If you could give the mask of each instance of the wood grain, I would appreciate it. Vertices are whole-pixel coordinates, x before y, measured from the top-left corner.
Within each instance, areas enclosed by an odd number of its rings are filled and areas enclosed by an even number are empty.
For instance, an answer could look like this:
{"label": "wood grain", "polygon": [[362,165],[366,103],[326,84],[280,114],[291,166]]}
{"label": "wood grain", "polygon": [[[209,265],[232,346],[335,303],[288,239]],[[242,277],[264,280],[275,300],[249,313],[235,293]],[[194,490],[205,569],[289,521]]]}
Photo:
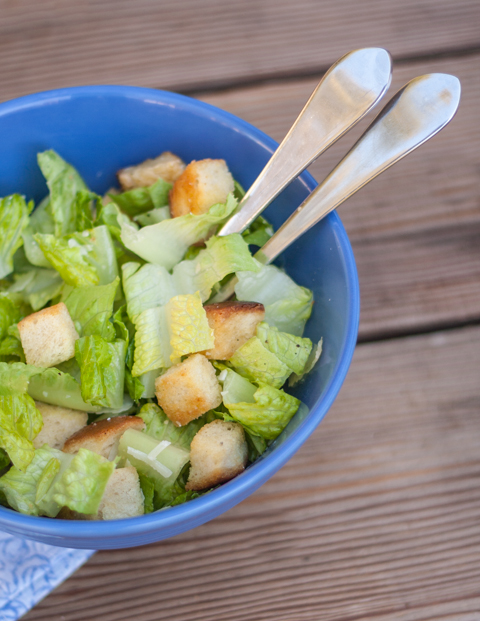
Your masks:
{"label": "wood grain", "polygon": [[[362,300],[360,335],[362,339],[440,326],[480,319],[480,182],[480,126],[477,120],[480,94],[479,55],[468,58],[409,63],[395,69],[391,95],[412,77],[431,72],[452,73],[460,78],[463,90],[461,105],[456,118],[436,137],[389,170],[341,206],[339,212],[353,245],[359,271]],[[203,100],[228,110],[259,127],[280,141],[317,83],[317,78],[203,95],[199,94]],[[370,122],[365,121],[335,145],[311,167],[311,171],[319,181],[327,175]]]}
{"label": "wood grain", "polygon": [[40,90],[82,84],[125,83],[178,90],[241,82],[315,71],[326,67],[349,50],[370,45],[384,46],[397,57],[436,53],[479,46],[480,4],[475,0],[406,0],[396,3],[379,0],[339,0],[335,3],[324,0],[244,0],[240,2],[177,0],[104,0],[97,2],[90,0],[0,0],[0,69],[1,99],[7,99]]}
{"label": "wood grain", "polygon": [[480,328],[471,328],[358,346],[347,382],[330,414],[300,451],[278,474],[250,498],[221,517],[193,531],[161,543],[136,549],[97,553],[89,563],[25,617],[26,621],[125,621],[134,618],[138,621],[214,621],[218,620],[337,621],[423,621],[432,620],[478,621],[480,606],[480,532],[477,525],[480,508],[480,443],[478,370],[480,363]]}

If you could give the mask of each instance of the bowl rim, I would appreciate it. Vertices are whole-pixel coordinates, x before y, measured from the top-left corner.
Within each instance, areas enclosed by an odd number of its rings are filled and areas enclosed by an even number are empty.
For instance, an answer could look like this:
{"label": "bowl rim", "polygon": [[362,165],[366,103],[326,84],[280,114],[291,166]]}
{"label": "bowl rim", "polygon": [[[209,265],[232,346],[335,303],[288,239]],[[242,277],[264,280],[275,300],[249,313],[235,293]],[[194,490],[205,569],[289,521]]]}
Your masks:
{"label": "bowl rim", "polygon": [[[50,519],[44,517],[24,515],[0,505],[0,528],[30,538],[54,541],[60,545],[72,546],[71,540],[88,545],[95,539],[112,541],[133,535],[140,536],[171,528],[180,523],[188,524],[180,533],[201,524],[221,513],[222,506],[229,508],[240,502],[272,476],[297,451],[313,432],[329,410],[343,383],[351,362],[356,343],[359,323],[360,305],[358,276],[354,256],[348,236],[338,215],[334,211],[326,217],[333,229],[342,247],[348,299],[347,330],[339,358],[331,378],[323,392],[306,417],[290,435],[266,457],[249,466],[244,473],[207,494],[178,506],[133,518],[108,521],[77,521]],[[115,85],[94,85],[62,88],[34,93],[0,103],[0,117],[24,109],[80,97],[113,96],[130,99],[142,100],[146,103],[179,107],[198,116],[206,116],[246,134],[273,154],[279,144],[262,131],[235,115],[209,104],[177,93],[142,87]],[[309,172],[305,172],[298,178],[310,193],[318,184]],[[135,541],[130,545],[140,545]]]}

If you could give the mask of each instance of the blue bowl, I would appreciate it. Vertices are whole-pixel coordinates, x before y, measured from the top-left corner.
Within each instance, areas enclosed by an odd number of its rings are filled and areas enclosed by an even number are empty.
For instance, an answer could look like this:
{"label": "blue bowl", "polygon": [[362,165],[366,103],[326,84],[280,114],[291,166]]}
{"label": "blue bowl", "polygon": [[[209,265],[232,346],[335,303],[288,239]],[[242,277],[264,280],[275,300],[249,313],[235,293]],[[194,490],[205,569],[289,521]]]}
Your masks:
{"label": "blue bowl", "polygon": [[[0,104],[0,197],[17,191],[38,202],[48,191],[36,162],[36,153],[52,148],[77,168],[92,190],[101,193],[116,184],[115,171],[169,149],[187,161],[206,158],[224,158],[235,178],[245,187],[249,187],[277,147],[277,143],[256,128],[228,113],[190,98],[162,91],[122,86],[93,86],[64,89],[36,94]],[[304,383],[293,392],[305,404],[264,456],[240,475],[207,495],[179,506],[136,518],[107,522],[75,522],[22,515],[0,506],[0,530],[54,545],[78,548],[109,549],[143,545],[176,535],[208,521],[234,506],[261,486],[298,450],[319,424],[332,404],[346,376],[356,343],[359,315],[359,290],[355,263],[348,237],[338,216],[333,212],[285,252],[279,262],[298,283],[314,290],[315,300],[313,314],[307,325],[306,335],[315,341],[324,336],[324,348],[320,361]],[[277,228],[317,185],[309,173],[305,173],[283,192],[264,214]]]}

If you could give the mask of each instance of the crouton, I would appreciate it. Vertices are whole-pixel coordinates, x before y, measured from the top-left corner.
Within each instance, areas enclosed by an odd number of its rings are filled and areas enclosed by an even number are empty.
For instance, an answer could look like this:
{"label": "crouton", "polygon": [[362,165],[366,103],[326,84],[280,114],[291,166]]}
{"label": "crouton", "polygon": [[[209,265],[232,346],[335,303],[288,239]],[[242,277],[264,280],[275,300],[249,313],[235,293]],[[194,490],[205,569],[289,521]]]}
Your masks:
{"label": "crouton", "polygon": [[59,512],[58,517],[64,519],[91,520],[104,520],[121,519],[138,516],[144,514],[144,496],[141,488],[138,474],[135,468],[130,466],[114,470],[107,483],[97,514],[93,515],[82,514],[71,510],[65,507]]}
{"label": "crouton", "polygon": [[65,304],[61,302],[55,305],[29,315],[17,324],[27,364],[39,367],[51,367],[68,360],[75,356],[75,342],[79,337]]}
{"label": "crouton", "polygon": [[234,189],[234,181],[224,160],[205,159],[205,160],[191,162],[180,177],[176,180],[170,193],[170,209],[172,218],[190,213],[197,215],[207,212],[212,205],[225,202],[227,197]]}
{"label": "crouton", "polygon": [[214,348],[206,351],[205,356],[210,359],[221,360],[229,359],[235,351],[255,335],[257,324],[264,320],[265,310],[263,305],[255,302],[229,301],[221,303],[204,305],[209,325],[214,330]]}
{"label": "crouton", "polygon": [[244,470],[248,459],[248,448],[243,428],[240,424],[221,420],[215,420],[201,428],[192,440],[190,457],[191,465],[189,476],[186,486],[187,490],[199,491],[210,488],[233,478]]}
{"label": "crouton", "polygon": [[140,431],[145,428],[145,424],[142,419],[134,416],[118,416],[91,423],[70,437],[64,444],[63,451],[67,453],[76,453],[81,448],[85,448],[110,460],[115,459],[118,449],[118,444],[121,437],[127,429],[136,429]]}
{"label": "crouton", "polygon": [[197,418],[204,413],[218,406],[222,401],[220,385],[217,379],[213,365],[201,354],[193,354],[182,362],[172,367],[164,374],[158,377],[155,382],[155,392],[159,405],[171,421],[178,426],[182,426]]}
{"label": "crouton", "polygon": [[148,159],[138,165],[125,168],[121,170],[116,174],[122,189],[126,191],[134,188],[150,186],[161,178],[170,183],[174,183],[178,177],[182,174],[185,169],[185,163],[177,156],[170,152],[164,152],[155,159]]}
{"label": "crouton", "polygon": [[35,401],[35,405],[42,415],[43,421],[43,428],[33,441],[34,448],[38,448],[46,444],[53,448],[61,450],[66,440],[71,436],[82,428],[87,425],[88,413],[81,411]]}

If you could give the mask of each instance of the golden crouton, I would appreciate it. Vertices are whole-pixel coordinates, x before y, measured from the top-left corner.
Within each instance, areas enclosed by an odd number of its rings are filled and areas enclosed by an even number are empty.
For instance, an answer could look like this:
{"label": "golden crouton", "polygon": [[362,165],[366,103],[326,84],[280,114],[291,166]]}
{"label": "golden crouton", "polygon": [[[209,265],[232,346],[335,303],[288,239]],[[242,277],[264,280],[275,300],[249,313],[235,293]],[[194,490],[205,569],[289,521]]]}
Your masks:
{"label": "golden crouton", "polygon": [[67,453],[76,453],[81,448],[85,448],[110,460],[114,459],[117,453],[119,441],[124,432],[128,429],[136,429],[140,431],[144,430],[145,424],[142,419],[134,416],[117,416],[111,418],[91,423],[70,437],[64,444],[63,451]]}
{"label": "golden crouton", "polygon": [[182,426],[197,418],[204,413],[218,406],[222,401],[220,385],[217,379],[213,365],[201,354],[193,354],[182,362],[172,367],[164,374],[158,377],[155,382],[155,391],[159,406],[163,409],[168,418],[178,426]]}
{"label": "golden crouton", "polygon": [[221,420],[216,420],[202,427],[194,437],[191,444],[191,451],[190,455],[191,467],[186,489],[198,491],[210,488],[233,478],[244,470],[248,459],[248,448],[243,428],[240,424]]}
{"label": "golden crouton", "polygon": [[177,156],[170,152],[164,152],[155,159],[148,159],[136,166],[131,166],[118,171],[117,176],[121,187],[125,191],[135,188],[149,186],[155,183],[160,178],[170,183],[174,183],[178,177],[182,174],[185,169],[185,163]]}
{"label": "golden crouton", "polygon": [[170,209],[172,218],[190,213],[197,215],[207,212],[212,205],[225,202],[229,193],[234,191],[234,181],[224,160],[205,159],[205,160],[191,162],[180,177],[176,180],[170,193]]}
{"label": "golden crouton", "polygon": [[214,348],[204,352],[207,358],[218,360],[225,360],[230,358],[235,352],[240,347],[255,335],[257,324],[264,320],[265,310],[263,305],[255,302],[228,301],[222,303],[212,304],[204,306],[209,324],[214,332]]}
{"label": "golden crouton", "polygon": [[42,415],[43,421],[43,428],[33,441],[34,448],[38,448],[46,444],[53,448],[61,450],[66,440],[71,436],[82,428],[87,425],[88,413],[81,411],[35,401],[35,405]]}
{"label": "golden crouton", "polygon": [[42,367],[51,367],[70,359],[75,356],[75,342],[79,337],[65,303],[60,303],[31,314],[18,323],[18,329],[27,364]]}
{"label": "golden crouton", "polygon": [[107,483],[97,514],[93,515],[87,515],[76,512],[64,507],[58,515],[59,518],[66,519],[89,520],[104,520],[121,519],[138,516],[144,514],[144,496],[141,488],[138,474],[135,468],[131,466],[114,470]]}

